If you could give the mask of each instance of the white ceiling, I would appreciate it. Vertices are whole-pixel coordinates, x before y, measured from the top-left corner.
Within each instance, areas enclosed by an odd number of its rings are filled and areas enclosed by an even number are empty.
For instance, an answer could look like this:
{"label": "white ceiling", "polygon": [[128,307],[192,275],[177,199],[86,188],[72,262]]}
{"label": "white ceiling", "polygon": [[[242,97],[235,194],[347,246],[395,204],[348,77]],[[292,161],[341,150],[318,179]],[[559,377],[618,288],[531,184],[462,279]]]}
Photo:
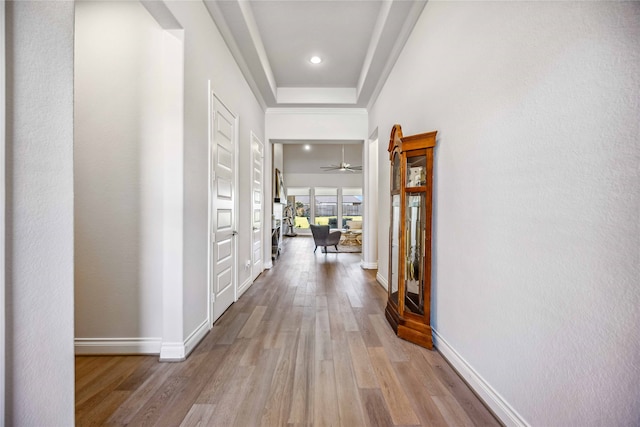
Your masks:
{"label": "white ceiling", "polygon": [[[205,0],[206,5],[253,91],[263,107],[368,107],[375,98],[389,73],[425,4],[424,0]],[[322,56],[323,62],[318,65],[311,64],[308,59],[314,55]]]}

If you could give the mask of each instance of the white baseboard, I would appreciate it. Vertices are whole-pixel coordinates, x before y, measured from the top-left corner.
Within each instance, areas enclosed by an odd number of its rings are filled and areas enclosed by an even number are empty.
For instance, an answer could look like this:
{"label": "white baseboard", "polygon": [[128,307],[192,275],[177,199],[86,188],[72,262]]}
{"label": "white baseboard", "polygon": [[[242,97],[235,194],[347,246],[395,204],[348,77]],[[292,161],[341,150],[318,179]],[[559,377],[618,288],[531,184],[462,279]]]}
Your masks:
{"label": "white baseboard", "polygon": [[75,338],[75,355],[160,355],[160,361],[180,361],[184,360],[209,331],[206,319],[202,324],[197,327],[185,341],[184,343],[178,342],[171,343],[163,342],[161,338]]}
{"label": "white baseboard", "polygon": [[376,275],[376,279],[382,286],[385,290],[388,290],[388,283],[386,278],[384,277],[378,272]]}
{"label": "white baseboard", "polygon": [[184,343],[180,342],[163,342],[160,351],[160,362],[177,362],[184,361],[195,348],[199,342],[203,339],[210,329],[208,326],[208,321],[206,318],[186,339]]}
{"label": "white baseboard", "polygon": [[208,320],[206,318],[189,336],[185,341],[185,359],[193,350],[197,345],[206,335],[210,329],[208,324]]}
{"label": "white baseboard", "polygon": [[238,300],[249,288],[252,285],[253,281],[251,277],[250,277],[239,287],[238,291],[237,296]]}
{"label": "white baseboard", "polygon": [[507,427],[513,426],[522,427],[530,425],[502,398],[499,393],[492,388],[466,361],[456,350],[452,348],[449,344],[436,330],[432,328],[434,341],[434,345],[443,356],[458,372],[475,392]]}
{"label": "white baseboard", "polygon": [[160,353],[161,345],[161,338],[77,338],[74,340],[75,346],[75,355],[102,355],[125,354],[149,354],[156,355]]}
{"label": "white baseboard", "polygon": [[178,362],[186,360],[186,349],[184,343],[180,342],[163,342],[161,346],[160,354],[159,358],[161,362]]}
{"label": "white baseboard", "polygon": [[271,269],[273,267],[273,263],[271,259],[269,261],[264,263],[264,268],[267,269]]}
{"label": "white baseboard", "polygon": [[367,262],[361,261],[361,263],[360,264],[362,269],[377,269],[378,267],[378,266],[377,262]]}

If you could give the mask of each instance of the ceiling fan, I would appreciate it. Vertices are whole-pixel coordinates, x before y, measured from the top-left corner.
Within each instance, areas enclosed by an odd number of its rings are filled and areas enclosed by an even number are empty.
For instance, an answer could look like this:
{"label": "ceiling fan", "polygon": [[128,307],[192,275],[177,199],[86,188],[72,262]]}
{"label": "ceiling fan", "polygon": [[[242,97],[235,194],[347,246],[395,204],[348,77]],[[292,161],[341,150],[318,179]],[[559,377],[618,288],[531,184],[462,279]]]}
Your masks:
{"label": "ceiling fan", "polygon": [[332,165],[320,167],[326,172],[336,170],[341,171],[356,172],[362,170],[362,166],[353,166],[350,164],[345,162],[344,149],[344,145],[342,145],[342,161],[337,165]]}

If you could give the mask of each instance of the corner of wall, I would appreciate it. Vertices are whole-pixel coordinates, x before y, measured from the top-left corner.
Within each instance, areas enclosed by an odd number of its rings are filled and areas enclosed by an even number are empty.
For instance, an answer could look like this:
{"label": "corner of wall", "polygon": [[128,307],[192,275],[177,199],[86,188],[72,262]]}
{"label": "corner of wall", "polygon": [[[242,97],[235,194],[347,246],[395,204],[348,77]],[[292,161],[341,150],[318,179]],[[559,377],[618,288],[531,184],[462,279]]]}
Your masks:
{"label": "corner of wall", "polygon": [[361,263],[360,264],[362,269],[370,269],[374,270],[378,268],[378,266],[377,262],[369,262],[361,261]]}
{"label": "corner of wall", "polygon": [[208,324],[208,319],[205,319],[187,338],[184,342],[162,342],[160,349],[160,355],[159,360],[162,362],[177,362],[184,361],[208,333],[209,329]]}

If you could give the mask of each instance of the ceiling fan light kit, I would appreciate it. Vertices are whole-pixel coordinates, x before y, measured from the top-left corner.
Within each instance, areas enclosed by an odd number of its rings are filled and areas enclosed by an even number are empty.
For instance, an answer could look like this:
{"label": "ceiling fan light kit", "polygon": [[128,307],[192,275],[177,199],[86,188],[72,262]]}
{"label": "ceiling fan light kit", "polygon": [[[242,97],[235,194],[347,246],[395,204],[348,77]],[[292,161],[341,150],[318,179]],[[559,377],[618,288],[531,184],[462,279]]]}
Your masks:
{"label": "ceiling fan light kit", "polygon": [[362,171],[362,166],[353,166],[350,164],[345,162],[344,149],[344,145],[342,145],[342,158],[341,162],[337,165],[333,165],[325,166],[321,167],[322,170],[326,172],[332,171],[351,172],[355,172]]}

